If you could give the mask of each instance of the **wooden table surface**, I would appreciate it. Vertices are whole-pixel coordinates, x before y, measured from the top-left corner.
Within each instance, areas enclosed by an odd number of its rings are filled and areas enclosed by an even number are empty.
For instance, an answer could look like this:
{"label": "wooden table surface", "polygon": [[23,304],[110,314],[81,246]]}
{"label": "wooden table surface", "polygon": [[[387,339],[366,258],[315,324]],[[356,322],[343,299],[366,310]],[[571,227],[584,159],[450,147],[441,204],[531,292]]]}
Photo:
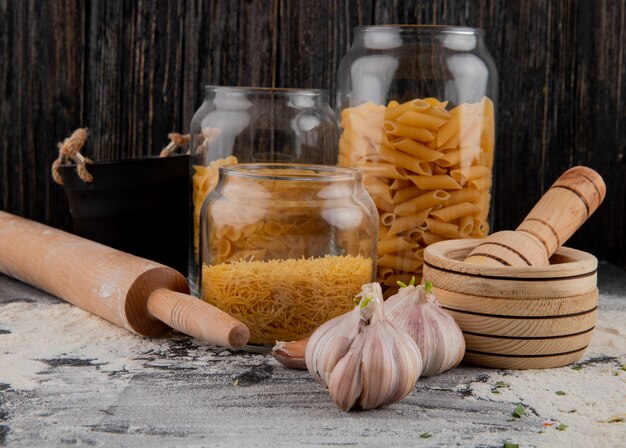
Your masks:
{"label": "wooden table surface", "polygon": [[[334,407],[323,388],[312,380],[307,372],[285,369],[269,356],[215,349],[178,333],[154,340],[138,337],[8,277],[0,276],[0,445],[13,446],[261,446],[503,446],[505,442],[531,446],[620,446],[626,436],[626,423],[619,419],[626,411],[626,293],[626,272],[602,263],[599,276],[601,293],[599,319],[592,344],[576,370],[570,366],[546,371],[500,371],[462,365],[448,373],[419,381],[411,395],[400,403],[375,411],[345,413]],[[527,409],[520,419],[510,415],[519,402]],[[556,428],[560,423],[568,426],[560,432]]]}

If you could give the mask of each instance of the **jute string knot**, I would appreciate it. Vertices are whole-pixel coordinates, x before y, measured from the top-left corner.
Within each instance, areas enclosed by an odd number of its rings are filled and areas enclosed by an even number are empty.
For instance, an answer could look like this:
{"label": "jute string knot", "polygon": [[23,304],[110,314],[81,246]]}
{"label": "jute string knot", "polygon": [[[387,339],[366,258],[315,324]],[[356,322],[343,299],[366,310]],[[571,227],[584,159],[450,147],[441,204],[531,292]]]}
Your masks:
{"label": "jute string knot", "polygon": [[88,128],[79,128],[74,131],[71,136],[67,138],[62,142],[58,144],[59,151],[59,155],[52,165],[52,176],[56,184],[63,185],[63,181],[59,169],[61,165],[68,163],[71,159],[76,163],[77,173],[81,180],[87,183],[93,182],[93,177],[88,171],[86,165],[94,162],[88,158],[83,156],[80,151],[84,146],[88,137]]}
{"label": "jute string knot", "polygon": [[172,154],[179,148],[183,148],[187,146],[190,140],[190,135],[185,135],[177,133],[169,133],[168,137],[171,141],[160,153],[160,157],[168,157]]}

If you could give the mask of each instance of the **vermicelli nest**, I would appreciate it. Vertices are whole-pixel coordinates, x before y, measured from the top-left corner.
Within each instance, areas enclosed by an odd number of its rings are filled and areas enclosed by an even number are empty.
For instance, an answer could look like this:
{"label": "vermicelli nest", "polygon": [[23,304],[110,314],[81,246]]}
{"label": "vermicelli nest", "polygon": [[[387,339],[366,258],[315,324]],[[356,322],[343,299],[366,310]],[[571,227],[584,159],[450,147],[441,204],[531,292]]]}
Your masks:
{"label": "vermicelli nest", "polygon": [[318,326],[330,319],[354,308],[353,298],[361,290],[361,285],[371,281],[372,259],[350,255],[310,258],[261,261],[238,261],[210,266],[204,264],[202,272],[202,291],[204,300],[230,314],[248,326],[250,330],[250,343],[272,345],[278,340],[293,340],[309,336]]}

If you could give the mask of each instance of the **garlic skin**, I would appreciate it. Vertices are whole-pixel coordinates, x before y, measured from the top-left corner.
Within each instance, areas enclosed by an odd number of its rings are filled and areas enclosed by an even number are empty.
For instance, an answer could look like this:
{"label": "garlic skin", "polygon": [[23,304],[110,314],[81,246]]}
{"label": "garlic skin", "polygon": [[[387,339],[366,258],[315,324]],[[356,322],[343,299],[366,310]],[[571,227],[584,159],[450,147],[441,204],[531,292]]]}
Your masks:
{"label": "garlic skin", "polygon": [[423,358],[424,366],[421,376],[431,376],[444,372],[457,366],[461,361],[465,352],[465,342],[462,331],[451,315],[441,308],[436,298],[430,291],[432,287],[428,281],[426,286],[401,285],[399,292],[386,300],[385,305],[385,312],[389,320],[400,330],[408,333],[417,344]]}
{"label": "garlic skin", "polygon": [[422,367],[422,358],[417,345],[409,335],[397,330],[384,316],[382,292],[378,282],[363,285],[359,303],[354,310],[327,322],[315,331],[308,342],[305,357],[307,367],[312,376],[319,382],[328,387],[331,398],[336,405],[345,411],[358,407],[364,410],[374,408],[399,401],[411,392],[420,374]]}

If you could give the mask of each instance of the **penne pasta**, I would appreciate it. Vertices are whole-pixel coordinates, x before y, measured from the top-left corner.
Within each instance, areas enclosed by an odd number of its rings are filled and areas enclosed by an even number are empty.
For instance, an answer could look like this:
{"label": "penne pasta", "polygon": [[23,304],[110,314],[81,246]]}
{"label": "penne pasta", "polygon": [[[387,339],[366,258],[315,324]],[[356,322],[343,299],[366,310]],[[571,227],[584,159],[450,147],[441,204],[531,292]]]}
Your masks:
{"label": "penne pasta", "polygon": [[[456,113],[452,113],[452,115],[446,123],[438,130],[436,142],[438,147],[442,147],[460,133],[460,124],[462,119],[463,113],[458,112]],[[460,110],[460,106],[456,108],[455,107],[455,111]]]}
{"label": "penne pasta", "polygon": [[463,202],[470,202],[475,203],[481,199],[481,194],[477,191],[473,189],[469,188],[464,188],[464,189],[452,192],[447,200],[443,201],[443,206],[448,206],[456,204]]}
{"label": "penne pasta", "polygon": [[382,282],[386,281],[389,278],[394,275],[394,271],[392,268],[388,267],[380,267],[380,269],[378,269],[378,276],[377,281]]}
{"label": "penne pasta", "polygon": [[378,251],[379,255],[382,255],[391,253],[395,253],[418,248],[418,244],[410,239],[406,237],[396,237],[381,241],[378,246]]}
{"label": "penne pasta", "polygon": [[474,219],[472,215],[466,215],[459,218],[459,232],[462,238],[467,237],[473,233],[474,229]]}
{"label": "penne pasta", "polygon": [[391,203],[386,201],[382,198],[379,196],[373,196],[372,199],[376,206],[379,211],[392,212],[393,212],[395,206]]}
{"label": "penne pasta", "polygon": [[378,259],[378,266],[391,268],[397,271],[412,271],[422,264],[422,261],[414,258],[407,258],[400,256],[392,254],[386,254]]}
{"label": "penne pasta", "polygon": [[383,124],[383,128],[385,132],[394,136],[401,137],[407,137],[424,142],[428,142],[434,140],[434,136],[433,132],[423,128],[415,128],[411,126],[401,123],[393,121],[385,121]]}
{"label": "penne pasta", "polygon": [[396,219],[396,215],[391,212],[387,212],[380,215],[380,223],[385,226],[389,227],[390,226],[394,223]]}
{"label": "penne pasta", "polygon": [[428,231],[440,236],[447,238],[455,239],[460,237],[458,226],[454,224],[437,221],[431,218],[427,218],[426,223]]}
{"label": "penne pasta", "polygon": [[431,232],[423,232],[422,238],[425,244],[429,245],[442,241],[446,239],[446,237],[435,234]]}
{"label": "penne pasta", "polygon": [[433,175],[429,176],[419,175],[412,175],[408,177],[417,187],[423,190],[458,190],[462,189],[461,185],[453,178],[447,175]]}
{"label": "penne pasta", "polygon": [[426,129],[434,131],[438,130],[441,126],[447,122],[447,119],[411,110],[410,110],[400,115],[396,120],[397,122],[409,125],[413,127]]}
{"label": "penne pasta", "polygon": [[443,175],[441,174],[447,175],[448,171],[444,168],[438,165],[435,165],[433,168],[433,174],[436,175]]}
{"label": "penne pasta", "polygon": [[435,205],[440,204],[449,198],[450,194],[443,190],[434,190],[395,206],[394,211],[398,216],[407,216],[412,215],[426,209],[430,208]]}
{"label": "penne pasta", "polygon": [[469,188],[479,191],[484,191],[489,189],[492,185],[492,180],[490,176],[488,177],[484,177],[471,180],[467,184]]}
{"label": "penne pasta", "polygon": [[408,178],[406,179],[397,179],[390,185],[390,189],[393,190],[398,190],[409,187],[413,187],[415,185]]}
{"label": "penne pasta", "polygon": [[426,191],[420,189],[415,186],[409,186],[411,187],[404,188],[400,190],[397,190],[393,196],[393,204],[397,204],[402,203],[421,195],[426,193]]}
{"label": "penne pasta", "polygon": [[450,170],[450,176],[463,185],[465,185],[468,181],[480,178],[487,177],[491,175],[491,171],[487,166],[476,165],[472,166]]}
{"label": "penne pasta", "polygon": [[417,242],[422,238],[424,231],[420,228],[415,228],[404,232],[408,238],[412,240]]}
{"label": "penne pasta", "polygon": [[423,174],[428,175],[432,173],[432,169],[428,163],[420,160],[405,153],[382,146],[380,152],[381,157],[388,162],[403,168],[414,173]]}
{"label": "penne pasta", "polygon": [[479,206],[469,202],[463,202],[456,204],[442,208],[438,210],[431,212],[431,216],[433,216],[438,219],[445,222],[449,222],[453,220],[457,219],[463,216],[472,215],[480,212],[480,208]]}
{"label": "penne pasta", "polygon": [[427,97],[429,98],[425,98],[422,100],[434,107],[442,108],[445,110],[446,107],[449,102],[447,101],[440,102],[438,99],[431,97]]}
{"label": "penne pasta", "polygon": [[425,162],[435,161],[445,155],[442,152],[429,148],[425,145],[409,138],[404,138],[394,142],[393,146],[397,149]]}
{"label": "penne pasta", "polygon": [[391,164],[385,163],[377,163],[375,164],[371,163],[369,164],[361,164],[357,165],[363,172],[365,176],[374,176],[387,178],[392,179],[408,179],[408,175],[404,169]]}
{"label": "penne pasta", "polygon": [[408,111],[422,111],[426,110],[430,108],[430,104],[425,101],[420,99],[409,101],[386,110],[384,116],[384,120],[394,120],[401,115]]}
{"label": "penne pasta", "polygon": [[424,223],[425,223],[426,219],[430,212],[430,209],[424,209],[412,215],[400,217],[396,216],[394,220],[391,222],[389,231],[387,233],[388,236],[396,235],[402,232],[405,232],[411,229],[419,226]]}

